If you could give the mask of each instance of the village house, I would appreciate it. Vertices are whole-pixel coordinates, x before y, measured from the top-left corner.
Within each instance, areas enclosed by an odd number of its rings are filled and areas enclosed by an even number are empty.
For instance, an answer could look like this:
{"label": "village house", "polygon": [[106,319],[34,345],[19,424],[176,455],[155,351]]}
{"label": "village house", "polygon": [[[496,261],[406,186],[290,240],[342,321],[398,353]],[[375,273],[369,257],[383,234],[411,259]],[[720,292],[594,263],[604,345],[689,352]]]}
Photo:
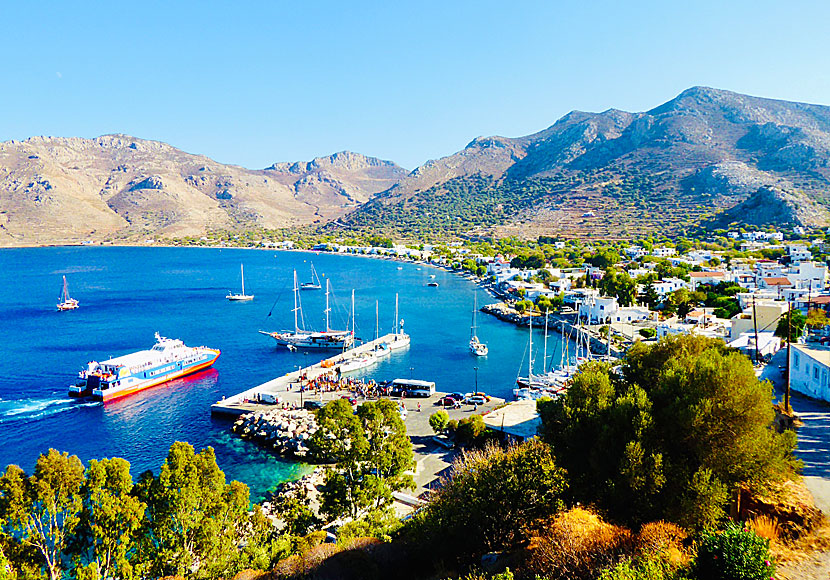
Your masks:
{"label": "village house", "polygon": [[755,360],[757,350],[757,355],[767,360],[781,348],[781,339],[774,335],[774,331],[768,331],[758,332],[757,337],[757,348],[756,346],[754,331],[741,333],[735,340],[728,342],[729,347],[736,348],[751,359]]}
{"label": "village house", "polygon": [[691,271],[693,272],[689,272],[690,280],[691,290],[697,290],[698,286],[703,285],[715,285],[721,282],[728,281],[729,277],[726,272],[720,271],[702,272]]}
{"label": "village house", "polygon": [[817,399],[830,402],[830,348],[824,345],[816,344],[811,345],[792,343],[790,367],[790,385],[792,390]]}
{"label": "village house", "polygon": [[753,333],[756,328],[756,318],[757,320],[757,330],[762,331],[775,330],[781,316],[786,314],[788,306],[785,302],[765,300],[757,300],[754,306],[754,316],[752,306],[748,307],[742,312],[732,317],[731,322],[730,340],[736,340],[743,333],[752,331]]}

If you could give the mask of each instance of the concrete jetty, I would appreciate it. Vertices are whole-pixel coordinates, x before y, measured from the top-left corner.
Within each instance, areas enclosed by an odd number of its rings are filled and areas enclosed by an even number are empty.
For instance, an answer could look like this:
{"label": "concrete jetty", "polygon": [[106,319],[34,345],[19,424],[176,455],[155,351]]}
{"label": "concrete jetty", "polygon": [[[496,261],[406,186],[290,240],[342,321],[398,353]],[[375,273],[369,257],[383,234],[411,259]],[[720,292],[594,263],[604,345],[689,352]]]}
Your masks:
{"label": "concrete jetty", "polygon": [[[393,332],[372,341],[364,343],[344,352],[340,352],[309,366],[288,373],[246,390],[236,395],[225,398],[211,406],[211,414],[235,417],[247,413],[273,409],[274,405],[266,402],[277,396],[281,402],[297,405],[301,402],[303,395],[300,391],[299,387],[302,376],[304,382],[312,381],[317,378],[335,370],[340,363],[346,358],[370,352],[382,343],[391,344],[395,342],[396,336]],[[307,400],[312,398],[306,392],[305,396]],[[334,399],[334,394],[328,393],[329,397]]]}

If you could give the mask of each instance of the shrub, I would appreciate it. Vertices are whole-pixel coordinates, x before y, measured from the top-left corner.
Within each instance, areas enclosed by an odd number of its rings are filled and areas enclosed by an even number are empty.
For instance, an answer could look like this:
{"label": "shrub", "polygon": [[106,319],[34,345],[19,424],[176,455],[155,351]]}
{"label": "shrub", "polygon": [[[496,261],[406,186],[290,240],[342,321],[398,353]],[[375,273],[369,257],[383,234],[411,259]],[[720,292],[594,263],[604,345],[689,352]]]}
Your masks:
{"label": "shrub", "polygon": [[617,563],[613,568],[608,568],[599,576],[599,580],[669,580],[675,578],[677,567],[665,553],[657,552],[643,555]]}
{"label": "shrub", "polygon": [[715,580],[766,580],[775,576],[775,566],[769,553],[769,540],[762,538],[749,528],[730,522],[721,533],[704,533],[698,547],[698,551],[694,566],[697,577]]}
{"label": "shrub", "polygon": [[778,521],[774,518],[766,515],[762,515],[754,518],[748,522],[748,526],[759,536],[768,540],[771,542],[777,541],[781,534],[781,530]]}
{"label": "shrub", "polygon": [[447,430],[447,426],[450,420],[447,412],[443,410],[438,410],[430,416],[429,421],[430,426],[436,434],[442,434]]}
{"label": "shrub", "polygon": [[582,508],[576,508],[556,516],[549,528],[531,542],[527,567],[531,575],[542,576],[551,580],[593,580],[596,576],[597,571],[614,565],[623,557],[632,554],[634,550],[634,537],[630,530],[604,522],[596,515]]}

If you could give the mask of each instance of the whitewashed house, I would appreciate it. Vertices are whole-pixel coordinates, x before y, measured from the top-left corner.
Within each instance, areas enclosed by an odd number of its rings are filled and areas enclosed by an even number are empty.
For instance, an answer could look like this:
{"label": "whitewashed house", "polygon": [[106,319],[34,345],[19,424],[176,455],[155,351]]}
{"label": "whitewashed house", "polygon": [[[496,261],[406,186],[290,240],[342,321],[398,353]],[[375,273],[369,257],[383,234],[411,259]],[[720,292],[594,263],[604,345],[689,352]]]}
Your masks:
{"label": "whitewashed house", "polygon": [[811,345],[792,343],[790,369],[790,385],[792,390],[817,399],[830,402],[830,348],[819,344]]}

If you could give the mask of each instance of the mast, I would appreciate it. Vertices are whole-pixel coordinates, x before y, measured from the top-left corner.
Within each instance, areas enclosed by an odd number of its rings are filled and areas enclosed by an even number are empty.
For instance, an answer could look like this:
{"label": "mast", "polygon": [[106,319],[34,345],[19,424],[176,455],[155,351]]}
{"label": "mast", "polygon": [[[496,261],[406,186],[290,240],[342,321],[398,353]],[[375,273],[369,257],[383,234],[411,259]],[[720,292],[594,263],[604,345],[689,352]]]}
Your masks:
{"label": "mast", "polygon": [[356,335],[355,334],[355,302],[354,298],[355,296],[355,292],[353,288],[351,295],[351,300],[352,322],[352,336]]}
{"label": "mast", "polygon": [[545,313],[544,342],[543,355],[543,372],[547,372],[547,352],[548,330],[548,323],[547,310]]}
{"label": "mast", "polygon": [[294,306],[293,310],[294,316],[294,324],[295,334],[298,334],[299,330],[298,323],[298,314],[299,310],[298,301],[298,291],[299,293],[297,278],[297,274],[295,269],[294,272]]}
{"label": "mast", "polygon": [[472,314],[471,338],[471,341],[476,338],[476,332],[477,328],[476,321],[477,299],[477,296],[474,292],[474,308]]}
{"label": "mast", "polygon": [[67,276],[63,275],[63,300],[65,303],[68,299],[68,294],[66,277]]}
{"label": "mast", "polygon": [[[379,340],[379,309],[378,302],[376,299],[376,329],[375,340]],[[377,344],[376,347],[377,349]]]}
{"label": "mast", "polygon": [[326,290],[325,294],[326,302],[326,307],[324,311],[326,320],[326,332],[329,332],[330,328],[330,312],[329,299],[330,289],[329,280],[327,277],[326,286]]}
{"label": "mast", "polygon": [[529,368],[528,381],[529,387],[532,380],[533,353],[532,346],[532,316],[529,312]]}
{"label": "mast", "polygon": [[396,337],[399,333],[398,314],[398,293],[396,293],[395,311],[394,330]]}
{"label": "mast", "polygon": [[242,263],[240,266],[241,272],[242,292],[242,296],[245,296],[244,276],[244,266]]}

